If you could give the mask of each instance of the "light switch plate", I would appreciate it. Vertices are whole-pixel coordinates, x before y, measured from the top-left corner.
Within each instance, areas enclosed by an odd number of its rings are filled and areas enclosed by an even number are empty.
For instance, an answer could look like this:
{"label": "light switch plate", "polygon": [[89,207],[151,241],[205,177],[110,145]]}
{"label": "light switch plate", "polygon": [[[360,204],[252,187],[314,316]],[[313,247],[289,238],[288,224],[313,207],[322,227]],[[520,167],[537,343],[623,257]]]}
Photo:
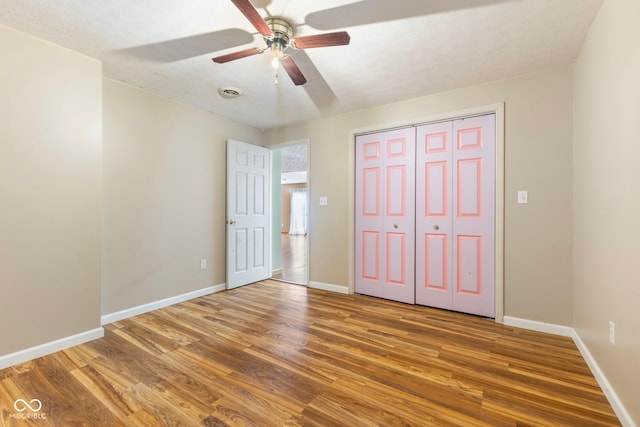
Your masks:
{"label": "light switch plate", "polygon": [[528,191],[524,191],[520,190],[522,191],[518,191],[517,196],[518,204],[527,204],[528,202]]}
{"label": "light switch plate", "polygon": [[321,196],[319,200],[320,205],[323,206],[329,205],[328,204],[328,200],[327,196]]}

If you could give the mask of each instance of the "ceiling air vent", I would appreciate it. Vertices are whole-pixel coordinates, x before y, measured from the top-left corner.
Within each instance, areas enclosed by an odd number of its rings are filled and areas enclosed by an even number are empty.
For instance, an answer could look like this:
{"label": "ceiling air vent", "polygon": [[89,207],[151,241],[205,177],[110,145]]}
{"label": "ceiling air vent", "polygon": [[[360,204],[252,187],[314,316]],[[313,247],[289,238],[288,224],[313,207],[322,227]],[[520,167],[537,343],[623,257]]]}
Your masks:
{"label": "ceiling air vent", "polygon": [[228,99],[236,98],[242,95],[241,89],[237,88],[228,86],[226,87],[222,87],[218,89],[218,91],[219,95],[223,98]]}

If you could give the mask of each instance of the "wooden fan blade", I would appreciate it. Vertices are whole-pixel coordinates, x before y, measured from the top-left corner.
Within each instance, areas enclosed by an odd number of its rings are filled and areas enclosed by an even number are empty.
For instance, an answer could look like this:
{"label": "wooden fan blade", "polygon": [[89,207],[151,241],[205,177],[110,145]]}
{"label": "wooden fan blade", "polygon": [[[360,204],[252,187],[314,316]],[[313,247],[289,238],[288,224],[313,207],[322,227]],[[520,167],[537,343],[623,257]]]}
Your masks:
{"label": "wooden fan blade", "polygon": [[286,56],[281,59],[281,62],[285,70],[296,86],[305,84],[307,81],[306,79],[294,61],[292,57]]}
{"label": "wooden fan blade", "polygon": [[254,55],[263,53],[263,50],[258,48],[252,48],[244,50],[212,58],[213,61],[217,63],[224,63],[243,58]]}
{"label": "wooden fan blade", "polygon": [[347,45],[350,43],[350,37],[347,32],[341,31],[343,32],[338,32],[315,35],[305,36],[299,37],[292,41],[292,46],[299,49],[303,49],[334,46]]}
{"label": "wooden fan blade", "polygon": [[231,0],[232,2],[240,11],[261,34],[265,36],[268,36],[273,34],[271,29],[264,19],[260,15],[258,12],[250,2],[249,0]]}

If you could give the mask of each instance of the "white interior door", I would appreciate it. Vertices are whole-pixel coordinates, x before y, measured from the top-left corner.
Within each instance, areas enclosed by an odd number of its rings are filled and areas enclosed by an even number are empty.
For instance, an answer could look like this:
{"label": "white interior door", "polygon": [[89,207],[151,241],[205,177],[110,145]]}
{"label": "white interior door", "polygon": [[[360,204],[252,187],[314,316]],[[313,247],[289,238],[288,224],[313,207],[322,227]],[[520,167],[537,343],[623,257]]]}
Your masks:
{"label": "white interior door", "polygon": [[227,231],[226,235],[227,259],[226,279],[227,290],[271,277],[271,238],[270,151],[265,148],[233,140],[227,140]]}

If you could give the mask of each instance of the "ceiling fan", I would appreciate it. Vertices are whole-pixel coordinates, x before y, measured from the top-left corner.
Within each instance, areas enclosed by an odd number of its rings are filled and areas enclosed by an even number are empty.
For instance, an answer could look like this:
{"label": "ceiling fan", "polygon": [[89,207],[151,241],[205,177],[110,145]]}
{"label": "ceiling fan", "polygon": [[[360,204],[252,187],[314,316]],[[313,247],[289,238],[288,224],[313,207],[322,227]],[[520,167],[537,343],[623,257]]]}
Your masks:
{"label": "ceiling fan", "polygon": [[267,45],[267,49],[251,48],[219,56],[211,59],[215,62],[220,64],[262,53],[269,50],[273,58],[274,67],[281,63],[283,67],[295,85],[304,85],[307,80],[291,56],[286,53],[287,48],[302,49],[346,45],[351,41],[348,33],[344,31],[293,38],[294,28],[286,19],[275,17],[263,18],[248,0],[230,0],[238,8],[263,37]]}

